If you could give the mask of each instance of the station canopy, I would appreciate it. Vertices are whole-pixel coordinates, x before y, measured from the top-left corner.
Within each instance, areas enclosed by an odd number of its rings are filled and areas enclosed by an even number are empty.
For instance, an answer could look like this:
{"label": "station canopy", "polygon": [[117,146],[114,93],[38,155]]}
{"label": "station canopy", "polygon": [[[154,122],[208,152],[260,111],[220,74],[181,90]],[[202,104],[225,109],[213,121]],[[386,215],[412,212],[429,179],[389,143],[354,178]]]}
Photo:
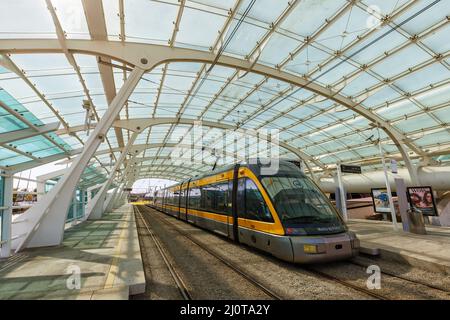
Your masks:
{"label": "station canopy", "polygon": [[[73,157],[80,153],[94,125],[102,116],[130,73],[130,66],[109,57],[92,55],[70,49],[71,41],[104,41],[121,43],[126,51],[129,43],[187,49],[214,54],[217,59],[208,63],[188,60],[164,62],[144,75],[120,113],[120,119],[155,118],[173,119],[144,129],[133,144],[142,151],[135,158],[137,177],[168,178],[178,180],[212,169],[209,163],[171,164],[170,155],[181,138],[193,133],[193,120],[204,120],[204,148],[213,148],[224,129],[279,129],[281,157],[299,160],[299,155],[305,156],[311,170],[330,173],[337,163],[361,164],[364,170],[377,170],[380,166],[379,141],[386,157],[399,159],[399,166],[404,164],[398,142],[414,163],[426,159],[440,163],[449,161],[450,141],[449,2],[436,0],[219,0],[0,0],[0,169],[18,171],[57,160]],[[107,172],[131,137],[131,132],[113,126],[90,163]],[[251,68],[244,70],[217,63],[222,56],[250,62]],[[297,77],[307,84],[300,86],[280,80],[279,73]],[[57,41],[60,49],[47,52],[38,48],[49,41]],[[28,41],[30,48],[21,53],[13,49],[18,40]],[[254,72],[253,66],[270,67],[271,73]],[[243,142],[239,148],[249,148]],[[321,90],[311,90],[315,86]]]}

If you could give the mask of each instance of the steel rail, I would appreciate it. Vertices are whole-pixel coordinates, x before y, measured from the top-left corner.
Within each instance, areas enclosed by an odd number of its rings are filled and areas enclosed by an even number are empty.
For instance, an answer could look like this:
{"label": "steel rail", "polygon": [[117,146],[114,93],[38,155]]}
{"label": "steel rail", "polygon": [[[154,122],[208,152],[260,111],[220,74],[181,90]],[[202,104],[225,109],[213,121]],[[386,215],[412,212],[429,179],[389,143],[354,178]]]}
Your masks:
{"label": "steel rail", "polygon": [[304,265],[303,269],[315,275],[317,275],[323,278],[340,284],[344,286],[365,294],[379,300],[391,300],[391,299],[383,295],[378,294],[370,290],[353,284],[338,278],[334,276],[315,269],[310,267],[305,267]]}
{"label": "steel rail", "polygon": [[[177,227],[172,223],[163,218],[157,217],[157,219],[165,223],[200,247],[240,274],[244,276],[245,278],[259,287],[268,294],[281,301],[283,298],[278,295],[255,279],[233,263],[230,262],[210,249],[187,233],[183,231]],[[378,300],[389,300],[391,299],[383,295],[378,294],[372,291],[353,284],[328,274],[309,267],[302,267],[307,271],[323,278],[340,284],[346,287],[362,293]]]}
{"label": "steel rail", "polygon": [[178,273],[173,265],[168,258],[164,248],[155,234],[151,230],[146,222],[146,221],[139,209],[138,206],[134,206],[135,211],[140,217],[144,225],[152,239],[155,245],[170,273],[177,286],[178,289],[184,300],[192,300],[192,298],[187,287],[184,282],[182,278]]}
{"label": "steel rail", "polygon": [[[440,291],[446,293],[450,295],[450,290],[446,289],[442,287],[430,284],[420,281],[414,280],[410,278],[399,275],[392,272],[380,270],[381,273],[391,277],[403,280],[412,283],[428,287],[429,288]],[[366,268],[370,266],[363,263],[352,260],[348,262],[354,265]]]}
{"label": "steel rail", "polygon": [[[188,239],[193,243],[231,269],[251,283],[255,286],[260,289],[266,294],[272,298],[276,300],[283,300],[283,298],[272,290],[250,275],[241,268],[234,263],[226,259],[222,256],[215,252],[193,237],[170,222],[155,215],[153,215],[156,219],[165,224],[169,226],[183,236]],[[152,210],[146,207],[146,210]]]}

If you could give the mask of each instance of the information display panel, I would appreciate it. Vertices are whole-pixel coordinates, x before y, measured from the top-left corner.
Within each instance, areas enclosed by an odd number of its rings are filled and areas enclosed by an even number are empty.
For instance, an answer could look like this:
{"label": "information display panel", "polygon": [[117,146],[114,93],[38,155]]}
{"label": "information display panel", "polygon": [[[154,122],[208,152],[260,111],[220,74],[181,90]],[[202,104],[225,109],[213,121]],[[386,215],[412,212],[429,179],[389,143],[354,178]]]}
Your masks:
{"label": "information display panel", "polygon": [[347,165],[341,164],[340,167],[342,173],[349,173],[360,174],[362,173],[361,168],[361,166],[353,165]]}

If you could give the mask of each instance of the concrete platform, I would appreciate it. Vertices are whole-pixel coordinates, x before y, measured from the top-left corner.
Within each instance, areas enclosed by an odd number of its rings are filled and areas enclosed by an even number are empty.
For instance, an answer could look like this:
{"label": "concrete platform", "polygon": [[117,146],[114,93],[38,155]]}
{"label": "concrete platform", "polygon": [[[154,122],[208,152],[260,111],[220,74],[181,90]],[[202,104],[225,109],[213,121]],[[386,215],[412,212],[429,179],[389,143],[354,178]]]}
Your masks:
{"label": "concrete platform", "polygon": [[[102,219],[94,221],[86,221],[66,231],[63,245],[56,247],[29,249],[7,259],[0,260],[0,299],[85,299],[89,300],[100,299],[128,299],[130,294],[137,294],[145,291],[145,279],[137,231],[132,206],[127,204],[111,213],[105,215]],[[69,289],[67,283],[76,284],[76,274],[79,269],[80,275],[80,288]]]}
{"label": "concrete platform", "polygon": [[427,226],[427,235],[421,235],[403,232],[401,224],[399,224],[399,231],[395,233],[391,222],[363,220],[357,219],[350,219],[348,223],[350,229],[356,233],[361,241],[362,248],[367,252],[373,251],[378,251],[383,258],[398,261],[417,267],[434,272],[439,272],[450,275],[450,228],[446,227],[441,227]]}

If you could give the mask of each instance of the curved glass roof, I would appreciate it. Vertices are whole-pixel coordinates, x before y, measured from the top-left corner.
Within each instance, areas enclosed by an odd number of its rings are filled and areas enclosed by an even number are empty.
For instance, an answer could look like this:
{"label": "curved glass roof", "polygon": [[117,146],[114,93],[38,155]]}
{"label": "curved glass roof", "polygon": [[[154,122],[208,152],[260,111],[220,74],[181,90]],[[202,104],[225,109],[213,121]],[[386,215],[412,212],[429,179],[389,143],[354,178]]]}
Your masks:
{"label": "curved glass roof", "polygon": [[[429,156],[439,162],[450,153],[450,29],[449,25],[450,5],[449,1],[409,0],[298,0],[284,1],[262,0],[95,0],[0,0],[0,83],[2,102],[37,126],[60,122],[60,129],[2,144],[0,150],[0,167],[19,170],[19,163],[40,163],[75,155],[87,139],[86,125],[97,123],[130,72],[121,62],[65,50],[64,43],[71,40],[99,40],[126,43],[136,42],[212,52],[219,56],[231,56],[300,77],[349,99],[369,114],[384,120],[408,142],[404,145],[414,162]],[[227,127],[247,129],[279,129],[281,142],[312,157],[311,169],[320,172],[332,170],[338,162],[362,164],[367,171],[379,168],[380,156],[376,141],[381,140],[383,150],[388,157],[402,159],[398,149],[386,132],[377,129],[368,118],[340,104],[329,96],[316,94],[305,87],[295,86],[272,77],[215,64],[185,61],[165,63],[146,73],[120,113],[120,119],[153,118],[178,118],[208,121],[219,125],[204,126],[204,145],[214,147],[218,135]],[[136,158],[137,177],[160,177],[179,180],[211,168],[211,163],[197,163],[184,166],[172,162],[170,156],[180,138],[192,132],[192,124],[175,121],[146,128],[133,143],[143,149]],[[111,129],[92,162],[96,166],[106,167],[119,157],[120,151],[132,135],[128,131],[116,127]],[[11,39],[59,39],[61,52],[8,53],[7,44]],[[0,129],[5,133],[31,129],[7,109],[1,111]],[[281,157],[298,159],[291,149],[281,148]],[[94,106],[87,118],[85,104]]]}

